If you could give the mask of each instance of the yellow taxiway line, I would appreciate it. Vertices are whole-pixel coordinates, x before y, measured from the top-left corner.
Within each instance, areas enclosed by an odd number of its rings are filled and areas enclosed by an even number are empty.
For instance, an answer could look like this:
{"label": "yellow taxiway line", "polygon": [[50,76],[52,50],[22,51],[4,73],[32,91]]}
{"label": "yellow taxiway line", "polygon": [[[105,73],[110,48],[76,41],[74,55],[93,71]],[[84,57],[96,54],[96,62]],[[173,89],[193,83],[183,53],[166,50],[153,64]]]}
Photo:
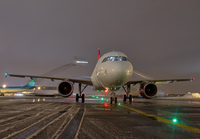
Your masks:
{"label": "yellow taxiway line", "polygon": [[182,124],[178,123],[174,123],[170,120],[160,117],[146,113],[133,108],[128,107],[123,105],[121,105],[122,107],[132,110],[136,112],[144,115],[150,117],[157,119],[157,120],[165,123],[174,125],[182,128],[186,130],[187,130],[200,134],[200,129],[192,127]]}

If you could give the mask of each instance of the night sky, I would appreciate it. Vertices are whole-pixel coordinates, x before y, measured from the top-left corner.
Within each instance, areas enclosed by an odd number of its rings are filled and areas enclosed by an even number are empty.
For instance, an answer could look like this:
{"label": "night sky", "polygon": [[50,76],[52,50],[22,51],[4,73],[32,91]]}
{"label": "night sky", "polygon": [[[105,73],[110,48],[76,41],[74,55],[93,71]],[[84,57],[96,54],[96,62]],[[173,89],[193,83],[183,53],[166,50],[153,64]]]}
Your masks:
{"label": "night sky", "polygon": [[[168,93],[175,93],[200,92],[200,32],[200,0],[104,0],[34,0],[30,1],[24,0],[0,0],[0,85],[7,83],[7,85],[24,85],[30,78],[22,78],[4,77],[5,72],[16,74],[43,75],[49,71],[63,65],[71,63],[75,58],[84,59],[90,63],[85,66],[78,66],[67,68],[64,71],[51,76],[68,77],[75,75],[89,76],[91,75],[97,60],[97,49],[101,49],[101,54],[114,50],[121,51],[127,55],[135,70],[153,79],[180,78],[186,78],[195,77],[196,81],[192,83],[188,82],[171,84],[159,86],[160,89]],[[132,80],[143,79],[134,74]]]}

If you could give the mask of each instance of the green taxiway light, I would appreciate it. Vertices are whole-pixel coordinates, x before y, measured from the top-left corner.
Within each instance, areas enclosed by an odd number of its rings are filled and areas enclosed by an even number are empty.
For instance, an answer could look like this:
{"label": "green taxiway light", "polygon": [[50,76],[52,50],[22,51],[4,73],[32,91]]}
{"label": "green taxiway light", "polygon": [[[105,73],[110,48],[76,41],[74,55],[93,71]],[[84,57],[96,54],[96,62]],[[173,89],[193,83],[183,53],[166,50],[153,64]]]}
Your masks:
{"label": "green taxiway light", "polygon": [[121,103],[118,103],[118,105],[121,105]]}
{"label": "green taxiway light", "polygon": [[108,101],[108,100],[107,99],[107,101]]}
{"label": "green taxiway light", "polygon": [[96,98],[98,99],[100,97],[97,96]]}
{"label": "green taxiway light", "polygon": [[92,96],[93,98],[95,97],[93,96]]}
{"label": "green taxiway light", "polygon": [[101,100],[104,100],[104,98],[101,98]]}
{"label": "green taxiway light", "polygon": [[177,119],[175,117],[172,121],[174,122],[172,123],[176,123],[177,121]]}

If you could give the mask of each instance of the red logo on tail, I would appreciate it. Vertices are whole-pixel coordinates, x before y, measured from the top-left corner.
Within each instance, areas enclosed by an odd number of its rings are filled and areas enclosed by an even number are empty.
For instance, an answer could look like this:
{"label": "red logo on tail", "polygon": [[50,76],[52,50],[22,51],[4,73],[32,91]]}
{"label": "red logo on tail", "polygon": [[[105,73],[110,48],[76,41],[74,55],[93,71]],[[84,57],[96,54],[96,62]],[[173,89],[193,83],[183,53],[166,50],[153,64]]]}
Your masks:
{"label": "red logo on tail", "polygon": [[98,61],[100,58],[100,50],[98,48]]}

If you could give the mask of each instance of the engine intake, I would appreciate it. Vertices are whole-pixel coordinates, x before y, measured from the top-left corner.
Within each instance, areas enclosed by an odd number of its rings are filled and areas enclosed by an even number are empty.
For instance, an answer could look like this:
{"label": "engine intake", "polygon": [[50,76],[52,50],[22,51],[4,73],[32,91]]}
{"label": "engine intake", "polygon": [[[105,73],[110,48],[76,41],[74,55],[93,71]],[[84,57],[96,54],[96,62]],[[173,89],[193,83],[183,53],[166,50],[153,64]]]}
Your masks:
{"label": "engine intake", "polygon": [[142,84],[141,85],[139,91],[141,96],[145,98],[152,98],[156,96],[157,94],[157,86],[155,84],[151,83],[144,83]]}
{"label": "engine intake", "polygon": [[64,97],[69,97],[73,92],[73,84],[72,83],[68,81],[63,81],[65,82],[61,82],[57,87],[57,89],[60,95]]}

